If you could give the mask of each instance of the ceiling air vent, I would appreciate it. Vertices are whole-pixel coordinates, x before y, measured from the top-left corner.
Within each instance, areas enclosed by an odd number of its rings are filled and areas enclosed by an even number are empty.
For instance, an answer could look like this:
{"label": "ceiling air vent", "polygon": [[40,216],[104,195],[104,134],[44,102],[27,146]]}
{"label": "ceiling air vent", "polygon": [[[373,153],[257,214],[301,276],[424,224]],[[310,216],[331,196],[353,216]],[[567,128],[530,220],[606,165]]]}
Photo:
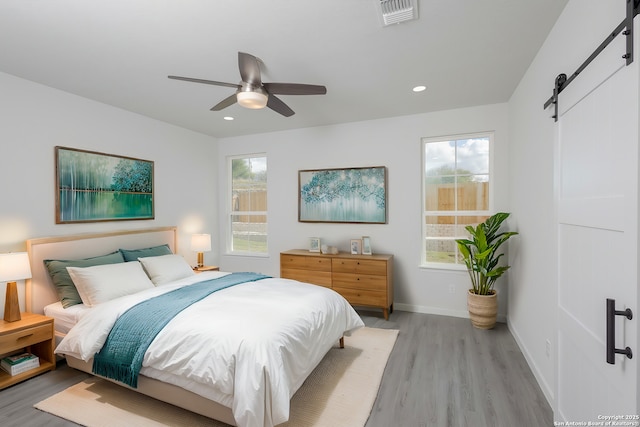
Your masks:
{"label": "ceiling air vent", "polygon": [[383,23],[384,26],[386,26],[399,23],[417,18],[417,0],[379,0]]}

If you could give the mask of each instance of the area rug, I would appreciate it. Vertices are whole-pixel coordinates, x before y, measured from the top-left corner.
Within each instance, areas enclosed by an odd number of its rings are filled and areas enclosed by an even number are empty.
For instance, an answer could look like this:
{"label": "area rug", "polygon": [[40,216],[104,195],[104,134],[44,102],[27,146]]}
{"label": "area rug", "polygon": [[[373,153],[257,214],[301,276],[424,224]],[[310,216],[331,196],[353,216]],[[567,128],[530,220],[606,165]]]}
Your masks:
{"label": "area rug", "polygon": [[[364,327],[349,337],[345,337],[345,348],[332,348],[293,397],[289,422],[280,425],[290,427],[339,427],[356,427],[365,425],[375,401],[385,367],[399,331]],[[38,409],[87,427],[134,426],[138,427],[159,426],[191,427],[195,426],[222,427],[227,425],[134,392],[102,379],[92,377],[34,405]]]}

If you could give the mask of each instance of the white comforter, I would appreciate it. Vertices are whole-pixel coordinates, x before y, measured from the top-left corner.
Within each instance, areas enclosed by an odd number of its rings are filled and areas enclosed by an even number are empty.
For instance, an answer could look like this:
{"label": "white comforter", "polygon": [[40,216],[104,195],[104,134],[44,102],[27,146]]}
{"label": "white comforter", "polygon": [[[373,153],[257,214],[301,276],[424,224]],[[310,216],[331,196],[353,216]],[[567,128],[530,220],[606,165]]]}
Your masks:
{"label": "white comforter", "polygon": [[[271,426],[288,421],[290,399],[337,339],[364,325],[358,315],[342,297],[330,289],[279,278],[271,278],[230,287],[217,292],[188,308],[175,317],[155,339],[146,353],[140,374],[176,385],[232,408],[238,426]],[[173,283],[107,302],[90,309],[69,332],[56,349],[56,353],[69,355],[87,362],[101,349],[116,319],[131,306],[143,300],[195,282],[221,276],[227,273],[207,272]]]}

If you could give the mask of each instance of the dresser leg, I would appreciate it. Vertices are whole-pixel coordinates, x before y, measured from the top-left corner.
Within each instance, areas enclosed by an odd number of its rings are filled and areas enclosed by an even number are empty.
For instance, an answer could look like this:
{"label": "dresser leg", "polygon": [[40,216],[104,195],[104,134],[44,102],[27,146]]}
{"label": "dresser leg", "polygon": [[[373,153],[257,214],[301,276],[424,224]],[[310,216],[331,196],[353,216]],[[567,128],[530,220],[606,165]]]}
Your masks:
{"label": "dresser leg", "polygon": [[389,320],[389,308],[384,308],[383,311],[383,313],[385,320]]}
{"label": "dresser leg", "polygon": [[339,346],[340,348],[344,348],[344,337],[341,337],[339,340]]}

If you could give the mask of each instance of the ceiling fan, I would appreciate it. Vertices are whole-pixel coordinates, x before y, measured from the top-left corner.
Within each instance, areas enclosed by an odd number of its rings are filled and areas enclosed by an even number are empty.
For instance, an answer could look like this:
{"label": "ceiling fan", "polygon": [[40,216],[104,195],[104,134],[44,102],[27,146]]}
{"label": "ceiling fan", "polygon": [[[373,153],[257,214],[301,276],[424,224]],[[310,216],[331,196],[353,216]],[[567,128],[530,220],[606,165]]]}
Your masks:
{"label": "ceiling fan", "polygon": [[210,111],[219,111],[232,105],[237,102],[245,108],[256,109],[267,107],[286,117],[293,116],[294,111],[274,95],[321,95],[326,94],[326,86],[292,83],[266,83],[261,81],[260,60],[256,57],[247,53],[238,52],[238,60],[240,73],[242,80],[237,84],[170,75],[168,78],[206,84],[235,88],[236,92],[212,107]]}

